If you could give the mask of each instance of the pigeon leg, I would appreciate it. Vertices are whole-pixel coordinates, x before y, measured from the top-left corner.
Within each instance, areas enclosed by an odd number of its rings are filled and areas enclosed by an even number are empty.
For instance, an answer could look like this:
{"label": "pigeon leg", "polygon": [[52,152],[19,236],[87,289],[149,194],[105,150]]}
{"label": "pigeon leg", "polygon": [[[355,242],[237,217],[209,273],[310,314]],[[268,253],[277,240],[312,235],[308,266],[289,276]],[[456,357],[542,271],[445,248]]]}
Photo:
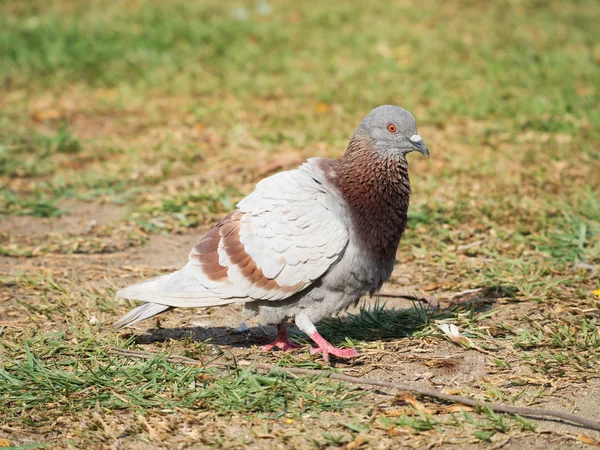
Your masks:
{"label": "pigeon leg", "polygon": [[326,340],[319,334],[314,325],[307,316],[303,314],[299,314],[295,320],[297,326],[304,332],[317,344],[318,348],[312,348],[309,353],[313,354],[322,353],[323,358],[327,363],[329,360],[329,355],[331,354],[337,357],[347,359],[361,355],[356,350],[352,349],[343,349],[334,346]]}
{"label": "pigeon leg", "polygon": [[283,322],[277,325],[278,334],[276,339],[271,343],[262,347],[262,350],[269,351],[276,347],[284,351],[288,351],[296,349],[301,347],[301,346],[290,341],[287,332],[286,326]]}
{"label": "pigeon leg", "polygon": [[356,350],[348,348],[343,349],[334,346],[322,337],[317,331],[312,334],[308,336],[317,344],[318,348],[311,348],[309,352],[313,355],[318,353],[322,353],[323,358],[327,363],[329,360],[329,353],[337,357],[347,359],[359,356],[359,354]]}

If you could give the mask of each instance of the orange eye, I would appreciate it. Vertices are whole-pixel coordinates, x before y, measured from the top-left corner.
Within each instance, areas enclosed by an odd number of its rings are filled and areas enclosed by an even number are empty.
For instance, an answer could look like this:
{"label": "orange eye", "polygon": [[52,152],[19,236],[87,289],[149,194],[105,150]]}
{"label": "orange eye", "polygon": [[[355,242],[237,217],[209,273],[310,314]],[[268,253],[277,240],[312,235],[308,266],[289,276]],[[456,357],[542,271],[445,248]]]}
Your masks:
{"label": "orange eye", "polygon": [[396,133],[397,131],[397,127],[393,124],[388,124],[387,126],[387,130],[391,133]]}

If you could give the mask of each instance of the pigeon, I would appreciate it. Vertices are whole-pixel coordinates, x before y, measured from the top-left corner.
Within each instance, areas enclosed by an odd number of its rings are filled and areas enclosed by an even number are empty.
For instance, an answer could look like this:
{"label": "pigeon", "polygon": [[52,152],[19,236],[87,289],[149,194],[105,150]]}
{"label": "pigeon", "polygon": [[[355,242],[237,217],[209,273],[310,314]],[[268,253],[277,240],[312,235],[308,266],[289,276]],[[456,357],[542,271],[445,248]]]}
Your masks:
{"label": "pigeon", "polygon": [[179,271],[119,290],[116,297],[146,302],[131,311],[113,325],[117,330],[177,307],[211,307],[242,302],[246,316],[258,316],[262,325],[277,325],[277,338],[262,349],[291,350],[300,347],[288,338],[286,323],[290,320],[316,344],[310,354],[320,353],[327,362],[331,354],[341,359],[358,356],[356,349],[335,347],[320,335],[313,324],[356,305],[365,294],[374,295],[391,276],[398,245],[407,225],[407,214],[411,192],[406,154],[415,150],[429,158],[429,151],[417,131],[415,117],[408,111],[398,106],[384,105],[376,108],[358,125],[341,159],[310,158],[297,169],[280,172],[259,182],[252,193],[239,202],[236,209],[208,231],[192,249],[187,262]]}

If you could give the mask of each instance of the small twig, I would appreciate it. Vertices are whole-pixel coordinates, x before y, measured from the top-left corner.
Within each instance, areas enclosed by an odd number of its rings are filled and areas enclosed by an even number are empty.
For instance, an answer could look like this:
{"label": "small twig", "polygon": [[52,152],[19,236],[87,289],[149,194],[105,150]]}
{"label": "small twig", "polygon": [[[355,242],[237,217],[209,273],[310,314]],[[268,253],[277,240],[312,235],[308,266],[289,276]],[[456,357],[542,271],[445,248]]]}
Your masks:
{"label": "small twig", "polygon": [[404,290],[406,291],[393,292],[385,291],[381,291],[376,294],[377,296],[387,298],[399,298],[417,301],[423,301],[433,308],[437,308],[439,305],[439,300],[434,296],[428,294],[417,292],[410,290]]}
{"label": "small twig", "polygon": [[462,296],[470,294],[479,292],[483,290],[483,288],[476,288],[474,289],[470,289],[454,293],[447,298],[449,299],[453,299]]}
{"label": "small twig", "polygon": [[[477,408],[488,408],[493,411],[526,416],[551,417],[575,423],[594,430],[600,431],[600,422],[584,418],[568,413],[548,409],[512,406],[478,401],[460,396],[448,394],[435,390],[399,383],[383,381],[360,377],[353,377],[337,373],[320,370],[281,367],[267,364],[238,362],[236,366],[253,366],[257,369],[261,370],[312,376],[324,376],[349,383],[375,386],[416,393],[425,396],[462,404]],[[158,355],[148,352],[141,352],[121,349],[112,347],[109,351],[124,356],[146,359],[154,358]],[[167,357],[167,361],[199,366],[203,365],[202,361],[179,356]],[[234,368],[229,364],[215,364],[224,368]]]}
{"label": "small twig", "polygon": [[485,239],[481,239],[483,240],[479,240],[469,243],[470,244],[461,245],[457,246],[456,249],[458,251],[463,251],[474,247],[481,246],[485,241]]}
{"label": "small twig", "polygon": [[165,271],[171,272],[179,270],[179,268],[175,266],[165,266],[155,267],[143,265],[136,266],[128,265],[124,265],[120,267],[123,271],[132,272],[142,272],[146,271],[157,272],[167,272]]}
{"label": "small twig", "polygon": [[[66,254],[52,253],[43,253],[44,258],[63,259],[99,259],[122,258],[128,255],[124,252],[103,253],[87,254],[78,254],[74,253]],[[37,265],[36,268],[40,268]]]}
{"label": "small twig", "polygon": [[[120,349],[112,346],[109,350],[113,353],[123,356],[130,357],[145,359],[151,359],[156,358],[157,354],[149,352],[136,351],[130,350]],[[168,361],[191,365],[199,366],[203,365],[202,361],[189,358],[182,356],[176,356],[169,356],[167,359]]]}

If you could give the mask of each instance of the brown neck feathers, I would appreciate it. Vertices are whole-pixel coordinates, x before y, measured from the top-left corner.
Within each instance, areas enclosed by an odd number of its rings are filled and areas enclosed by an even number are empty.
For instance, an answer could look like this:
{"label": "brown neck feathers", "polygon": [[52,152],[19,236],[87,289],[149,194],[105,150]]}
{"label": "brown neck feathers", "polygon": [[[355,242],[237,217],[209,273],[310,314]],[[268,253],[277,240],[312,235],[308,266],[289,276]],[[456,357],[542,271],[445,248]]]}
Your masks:
{"label": "brown neck feathers", "polygon": [[359,238],[362,247],[374,257],[383,261],[393,262],[399,241],[406,228],[409,199],[411,192],[407,163],[405,157],[377,151],[374,147],[370,138],[357,132],[353,136],[344,155],[335,166],[336,177],[332,181],[337,185],[349,206],[353,227]]}

